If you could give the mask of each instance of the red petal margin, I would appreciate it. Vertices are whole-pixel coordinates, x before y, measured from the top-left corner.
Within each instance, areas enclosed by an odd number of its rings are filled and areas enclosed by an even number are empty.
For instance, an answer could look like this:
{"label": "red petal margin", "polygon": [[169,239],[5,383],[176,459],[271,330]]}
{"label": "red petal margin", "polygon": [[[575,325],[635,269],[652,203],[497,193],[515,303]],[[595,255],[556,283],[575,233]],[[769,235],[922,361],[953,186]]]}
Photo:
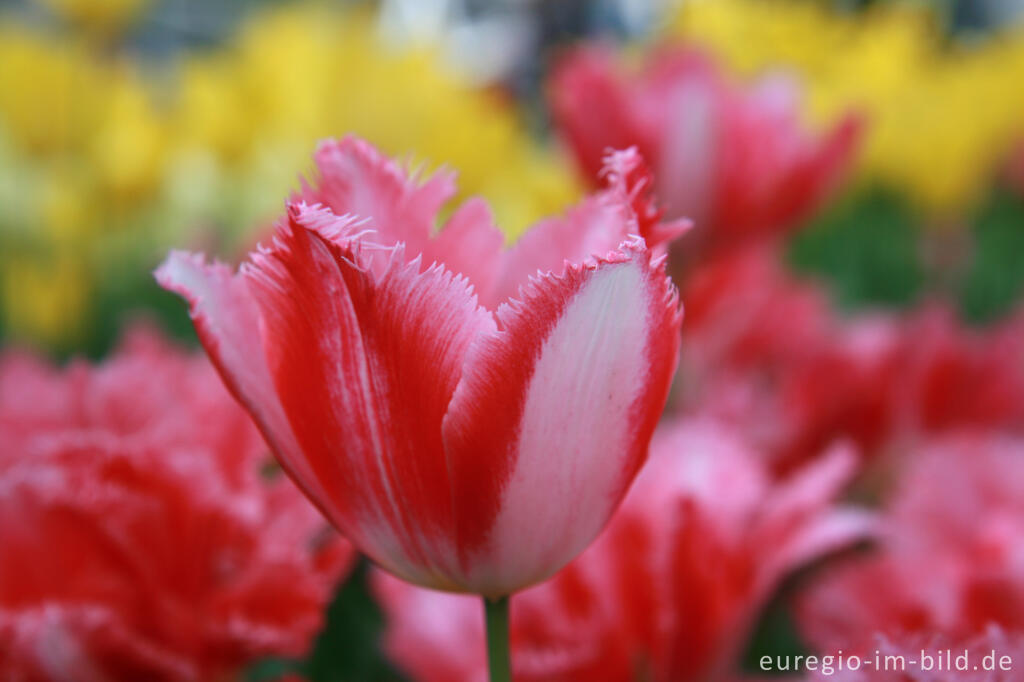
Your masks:
{"label": "red petal margin", "polygon": [[692,226],[686,218],[662,223],[662,212],[658,210],[652,194],[653,178],[637,148],[619,151],[608,151],[601,174],[607,189],[583,200],[563,216],[546,219],[534,226],[502,257],[501,271],[489,296],[482,296],[482,303],[493,309],[499,303],[517,296],[520,288],[532,277],[542,273],[561,273],[569,263],[579,263],[615,250],[625,240],[639,234],[656,257],[665,253],[669,244]]}
{"label": "red petal margin", "polygon": [[342,139],[321,142],[314,156],[318,173],[313,179],[313,186],[304,188],[301,199],[310,204],[321,204],[337,215],[352,215],[367,219],[366,227],[377,233],[380,242],[390,244],[405,243],[414,254],[420,252],[431,236],[438,212],[456,193],[454,173],[441,172],[421,182],[407,173],[398,163],[382,154],[366,141],[350,136]]}
{"label": "red petal margin", "polygon": [[636,222],[636,233],[643,237],[649,248],[656,254],[663,254],[670,243],[693,227],[692,221],[684,218],[663,222],[664,210],[658,207],[654,195],[654,179],[649,167],[636,147],[630,147],[622,150],[611,150],[606,153],[601,176],[610,191],[617,194],[621,200],[631,206]]}
{"label": "red petal margin", "polygon": [[502,257],[501,270],[491,296],[485,303],[492,310],[502,303],[516,297],[531,278],[546,273],[561,274],[570,263],[577,263],[610,252],[627,237],[633,223],[629,205],[606,193],[588,197],[567,211],[565,215],[546,219],[531,227]]}
{"label": "red petal margin", "polygon": [[654,162],[655,158],[652,153],[657,147],[637,113],[629,88],[623,85],[624,77],[617,70],[613,51],[607,49],[576,49],[563,56],[555,67],[548,90],[548,98],[557,128],[573,153],[584,179],[596,187],[601,183],[600,177],[608,149],[624,149],[636,145],[640,147],[648,161]]}
{"label": "red petal margin", "polygon": [[302,458],[299,445],[276,394],[262,346],[260,312],[243,277],[234,274],[222,263],[206,263],[202,255],[173,251],[155,273],[156,280],[164,288],[180,295],[189,303],[191,317],[200,340],[225,384],[234,396],[251,414],[266,440],[290,475],[321,510],[326,511],[329,498],[314,473]]}
{"label": "red petal margin", "polygon": [[[453,172],[441,171],[424,178],[407,171],[363,140],[350,136],[339,141],[329,140],[321,143],[315,155],[317,174],[303,189],[302,198],[309,203],[320,203],[337,215],[352,215],[364,219],[363,227],[375,233],[374,241],[388,245],[403,243],[410,258],[422,254],[422,267],[441,262],[449,270],[467,277],[482,297],[492,288],[504,242],[504,235],[495,225],[489,206],[482,199],[470,199],[453,212],[443,229],[436,233],[441,208],[457,194]],[[374,272],[379,275],[387,266],[388,260],[382,253],[370,263]]]}
{"label": "red petal margin", "polygon": [[329,224],[333,215],[325,209],[291,205],[288,225],[279,231],[273,248],[257,257],[246,274],[263,315],[264,346],[276,390],[309,467],[330,495],[329,517],[361,549],[390,570],[410,581],[433,587],[456,589],[446,577],[457,564],[453,544],[454,527],[447,463],[441,438],[441,421],[459,379],[465,355],[475,336],[494,330],[493,316],[478,306],[467,281],[436,265],[421,272],[419,259],[406,263],[402,247],[393,248],[389,265],[379,277],[367,269],[358,241],[346,243]]}
{"label": "red petal margin", "polygon": [[606,258],[572,266],[562,276],[544,275],[524,287],[522,298],[498,309],[499,329],[482,336],[470,349],[463,375],[443,423],[444,443],[449,457],[461,564],[469,590],[491,596],[506,594],[550,576],[582,550],[598,533],[617,506],[646,457],[649,440],[662,411],[678,356],[681,310],[675,288],[665,274],[662,260],[652,263],[649,251],[640,239],[626,243]]}

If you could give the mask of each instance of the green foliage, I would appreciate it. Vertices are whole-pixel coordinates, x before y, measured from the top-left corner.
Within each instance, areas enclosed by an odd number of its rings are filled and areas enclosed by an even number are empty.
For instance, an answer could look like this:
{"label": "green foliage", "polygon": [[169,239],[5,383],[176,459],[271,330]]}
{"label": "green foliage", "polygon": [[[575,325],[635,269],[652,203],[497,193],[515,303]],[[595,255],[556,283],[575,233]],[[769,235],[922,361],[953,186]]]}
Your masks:
{"label": "green foliage", "polygon": [[102,358],[114,348],[128,324],[135,320],[147,320],[156,323],[169,336],[177,341],[193,345],[198,343],[188,311],[188,305],[180,296],[164,290],[156,282],[152,274],[152,268],[127,270],[118,277],[113,277],[99,293],[97,307],[85,342],[76,351],[94,358]]}
{"label": "green foliage", "polygon": [[973,226],[974,245],[974,257],[960,293],[962,310],[966,319],[979,323],[991,321],[1008,312],[1024,290],[1024,199],[1003,193],[997,193],[981,212]]}
{"label": "green foliage", "polygon": [[760,668],[761,656],[782,657],[792,659],[799,655],[807,655],[808,651],[802,642],[785,599],[781,594],[770,603],[761,615],[743,658],[742,664],[744,670],[753,676],[769,677],[787,674],[774,671],[765,671]]}
{"label": "green foliage", "polygon": [[316,640],[312,652],[306,661],[293,661],[278,659],[263,661],[251,669],[247,678],[251,682],[270,682],[286,672],[296,673],[311,682],[403,682],[404,678],[385,660],[380,648],[380,639],[385,625],[383,614],[371,595],[369,585],[370,563],[361,558],[349,578],[342,584],[327,611],[325,627]]}
{"label": "green foliage", "polygon": [[841,307],[878,306],[902,307],[912,304],[920,292],[923,281],[923,271],[918,252],[919,231],[915,227],[911,212],[905,204],[890,194],[876,189],[839,204],[794,237],[790,244],[788,256],[792,266],[800,272],[821,276],[828,283]]}

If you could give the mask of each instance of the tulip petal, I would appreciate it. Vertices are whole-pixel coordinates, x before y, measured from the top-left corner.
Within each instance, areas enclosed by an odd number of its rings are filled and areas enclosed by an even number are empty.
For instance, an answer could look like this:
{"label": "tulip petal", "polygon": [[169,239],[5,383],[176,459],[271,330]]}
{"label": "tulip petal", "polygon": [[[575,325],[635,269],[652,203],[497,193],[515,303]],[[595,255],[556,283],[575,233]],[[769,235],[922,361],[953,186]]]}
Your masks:
{"label": "tulip petal", "polygon": [[623,227],[630,224],[629,206],[622,202],[609,201],[607,196],[597,195],[585,199],[562,216],[545,219],[532,227],[504,254],[500,272],[491,300],[485,302],[491,307],[518,296],[521,288],[527,284],[531,277],[547,273],[560,274],[569,263],[580,263],[589,258],[605,254],[614,249],[627,235]]}
{"label": "tulip petal", "polygon": [[612,195],[628,203],[634,216],[638,234],[643,237],[648,247],[656,254],[662,254],[666,252],[668,244],[692,228],[692,222],[686,218],[679,218],[669,221],[663,221],[664,210],[658,207],[654,194],[654,179],[649,167],[636,147],[630,147],[622,150],[612,150],[605,155],[602,175]]}
{"label": "tulip petal", "polygon": [[199,338],[224,382],[233,395],[252,415],[263,435],[291,476],[321,510],[325,509],[329,498],[317,478],[301,456],[301,450],[275,391],[262,346],[260,313],[246,281],[221,263],[206,263],[202,255],[177,251],[171,253],[155,274],[158,283],[164,288],[179,294],[188,301],[191,315]]}
{"label": "tulip petal", "polygon": [[613,53],[604,49],[585,49],[572,52],[555,65],[549,90],[549,99],[553,117],[559,131],[572,151],[584,179],[597,186],[607,148],[622,149],[638,144],[648,161],[654,159],[652,152],[658,149],[657,140],[650,133],[631,98],[632,94],[616,70]]}
{"label": "tulip petal", "polygon": [[[466,276],[480,294],[491,290],[504,240],[485,201],[471,199],[458,208],[440,232],[435,230],[440,210],[456,193],[453,172],[438,172],[422,181],[364,141],[353,137],[347,137],[339,141],[333,140],[322,142],[315,156],[318,172],[312,186],[307,185],[302,193],[303,201],[325,205],[335,216],[351,215],[365,220],[361,225],[375,233],[375,241],[385,245],[405,244],[409,258],[422,255],[421,266],[442,262],[449,271]],[[370,266],[378,276],[388,267],[389,258],[380,253],[370,259]]]}
{"label": "tulip petal", "polygon": [[660,263],[653,265],[642,240],[634,240],[602,260],[571,267],[560,277],[546,274],[525,287],[522,298],[498,309],[499,329],[483,335],[470,350],[462,378],[444,420],[443,433],[451,470],[460,558],[470,589],[486,595],[504,594],[551,575],[586,546],[601,529],[645,459],[647,444],[662,409],[677,358],[680,313],[675,292]]}
{"label": "tulip petal", "polygon": [[498,272],[498,265],[503,252],[504,236],[494,224],[493,214],[487,202],[479,198],[471,198],[462,204],[449,219],[444,228],[427,246],[423,253],[423,262],[443,263],[447,269],[463,276],[472,284],[482,304],[490,309]]}
{"label": "tulip petal", "polygon": [[866,512],[845,508],[830,510],[830,506],[858,471],[859,458],[855,449],[848,444],[840,443],[820,455],[819,459],[807,465],[778,484],[775,495],[765,505],[758,517],[757,528],[767,558],[761,562],[761,571],[768,581],[776,580],[800,566],[834,551],[848,547],[857,541],[870,538],[877,530],[875,520]]}
{"label": "tulip petal", "polygon": [[579,263],[611,252],[624,240],[636,235],[642,237],[655,256],[664,254],[669,243],[685,232],[692,225],[685,219],[663,222],[652,196],[653,178],[637,148],[606,152],[601,177],[606,186],[604,191],[586,199],[562,216],[545,220],[533,227],[504,255],[501,270],[490,301],[496,304],[518,296],[519,288],[539,273],[561,273],[568,263]]}
{"label": "tulip petal", "polygon": [[368,228],[376,232],[381,242],[391,244],[402,242],[414,253],[419,253],[432,234],[435,218],[442,207],[456,192],[453,173],[439,173],[420,183],[411,178],[399,164],[384,156],[365,141],[351,136],[340,140],[329,140],[321,143],[314,156],[318,171],[313,188],[307,187],[301,196],[308,204],[320,203],[337,215],[353,215],[366,219]]}
{"label": "tulip petal", "polygon": [[281,403],[306,458],[333,495],[328,517],[361,549],[392,571],[415,583],[453,588],[443,577],[454,553],[451,493],[441,434],[441,420],[458,381],[465,354],[475,335],[495,329],[492,315],[477,305],[468,281],[437,265],[421,271],[419,259],[406,263],[401,246],[391,250],[389,265],[378,277],[368,269],[357,239],[347,244],[326,222],[332,215],[325,209],[292,205],[288,225],[279,232],[274,248],[257,257],[247,275],[262,312],[268,363]]}

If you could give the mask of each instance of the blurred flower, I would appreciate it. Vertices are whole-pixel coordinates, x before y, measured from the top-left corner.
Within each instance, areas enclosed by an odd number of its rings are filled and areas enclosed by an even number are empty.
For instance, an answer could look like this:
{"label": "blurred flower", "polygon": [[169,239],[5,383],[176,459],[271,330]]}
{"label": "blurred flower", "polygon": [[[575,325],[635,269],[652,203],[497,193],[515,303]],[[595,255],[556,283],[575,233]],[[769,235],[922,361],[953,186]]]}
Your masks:
{"label": "blurred flower", "polygon": [[[316,139],[355,131],[390,151],[411,150],[416,163],[428,158],[446,158],[460,174],[463,197],[479,193],[489,198],[510,237],[541,216],[562,209],[579,194],[570,172],[528,135],[511,103],[500,93],[473,87],[445,68],[429,48],[398,51],[376,39],[373,16],[300,3],[258,13],[227,46],[184,56],[179,62],[155,65],[66,36],[47,37],[11,23],[0,28],[0,197],[11,200],[0,219],[0,268],[15,267],[35,274],[18,281],[5,277],[1,301],[13,302],[1,311],[6,334],[52,347],[76,347],[92,334],[98,295],[134,285],[171,244],[192,242],[232,254],[280,210],[279,198],[292,188]],[[58,296],[49,277],[65,279],[78,296]]]}
{"label": "blurred flower", "polygon": [[224,680],[261,655],[302,655],[321,624],[321,613],[350,557],[349,545],[332,533],[289,481],[261,472],[269,456],[256,429],[223,388],[207,361],[172,349],[150,332],[135,332],[111,360],[96,367],[77,362],[60,371],[27,356],[10,353],[0,356],[0,623],[0,677],[6,680]]}
{"label": "blurred flower", "polygon": [[[182,133],[185,145],[213,151],[222,163],[242,161],[242,165],[272,161],[279,176],[276,194],[285,192],[309,149],[319,138],[350,132],[366,137],[391,152],[414,150],[415,159],[446,158],[460,172],[466,194],[482,193],[498,201],[502,218],[513,218],[520,229],[533,219],[572,198],[572,187],[564,180],[559,184],[550,159],[528,140],[507,103],[495,94],[472,89],[438,66],[436,55],[426,50],[398,52],[377,41],[370,16],[342,14],[304,6],[269,13],[243,30],[233,51],[209,58],[195,57],[186,62],[183,83]],[[536,170],[553,182],[546,187],[538,177],[532,194],[523,191],[525,180]],[[520,205],[514,207],[501,193],[513,195]],[[264,199],[264,208],[277,208]]]}
{"label": "blurred flower", "polygon": [[771,457],[778,471],[786,471],[815,456],[837,441],[851,439],[865,457],[874,457],[907,442],[964,428],[1024,431],[1024,312],[991,329],[966,329],[949,308],[935,303],[905,314],[863,314],[844,319],[830,307],[823,291],[813,281],[801,280],[786,272],[772,249],[742,250],[696,269],[683,289],[688,314],[683,329],[680,411],[713,415],[736,426]]}
{"label": "blurred flower", "polygon": [[905,459],[906,470],[888,504],[888,528],[879,552],[829,570],[799,601],[799,620],[806,638],[821,651],[859,651],[871,645],[876,633],[897,638],[942,635],[959,639],[981,634],[992,624],[1015,633],[1024,632],[1024,473],[1024,441],[980,432],[953,436],[922,446]]}
{"label": "blurred flower", "polygon": [[66,42],[47,41],[13,25],[2,27],[0,70],[0,106],[5,132],[19,147],[33,154],[46,155],[81,146],[89,134],[90,129],[102,121],[103,101],[93,95],[105,85],[107,76],[102,66],[94,62],[79,46]]}
{"label": "blurred flower", "polygon": [[862,159],[863,174],[907,192],[923,209],[941,214],[960,214],[983,195],[1009,144],[1023,131],[1024,90],[1014,85],[1024,79],[1024,32],[1016,28],[974,43],[944,40],[938,18],[922,3],[880,3],[863,12],[843,14],[829,10],[825,4],[790,0],[696,0],[684,3],[675,18],[672,33],[712,50],[745,77],[780,68],[792,68],[807,84],[810,117],[819,122],[832,121],[852,106],[865,113],[870,123]]}
{"label": "blurred flower", "polygon": [[74,256],[64,253],[52,254],[41,262],[36,262],[36,256],[8,252],[6,259],[1,257],[0,284],[2,288],[5,324],[35,338],[54,341],[54,334],[64,334],[76,337],[81,328],[81,321],[66,316],[66,310],[82,310],[90,293],[82,284],[83,268]]}
{"label": "blurred flower", "polygon": [[900,448],[924,438],[963,429],[1024,431],[1024,328],[1010,324],[982,331],[964,328],[950,309],[934,304],[902,317],[864,317],[839,324],[834,339],[822,348],[807,351],[806,359],[782,383],[783,422],[797,426],[779,453],[779,466],[793,465],[841,437],[853,437],[867,454],[878,454],[885,448]]}
{"label": "blurred flower", "polygon": [[318,178],[290,203],[269,248],[259,249],[234,277],[224,265],[205,265],[201,256],[173,253],[157,273],[160,283],[188,299],[199,336],[228,383],[264,430],[283,466],[324,513],[361,550],[405,580],[441,588],[501,597],[550,576],[591,542],[619,502],[643,461],[676,365],[681,313],[674,288],[642,237],[672,237],[638,220],[631,167],[640,161],[632,151],[610,157],[607,191],[586,200],[564,217],[544,220],[507,252],[485,202],[471,199],[454,211],[442,230],[434,232],[440,208],[456,194],[452,175],[439,173],[421,182],[359,139],[323,143],[316,155]]}
{"label": "blurred flower", "polygon": [[776,469],[783,472],[814,457],[836,441],[851,439],[863,455],[872,455],[889,432],[891,357],[895,343],[891,326],[871,318],[855,323],[841,323],[820,286],[787,273],[773,248],[744,249],[695,269],[685,288],[688,313],[683,330],[682,398],[681,411],[711,415],[735,426],[771,458]]}
{"label": "blurred flower", "polygon": [[650,56],[641,69],[631,74],[620,68],[612,54],[596,50],[577,51],[565,58],[556,71],[549,86],[554,116],[586,176],[596,179],[604,149],[637,145],[654,169],[658,196],[670,217],[688,216],[696,221],[698,237],[710,247],[733,246],[737,241],[778,233],[796,226],[823,202],[853,160],[861,122],[849,113],[822,135],[809,133],[800,121],[798,83],[781,77],[766,78],[747,91],[728,83],[708,58],[690,50],[668,49]]}
{"label": "blurred flower", "polygon": [[911,410],[910,424],[921,432],[936,432],[970,428],[980,430],[1014,430],[1024,432],[1024,308],[1002,323],[980,331],[964,326],[949,307],[934,305],[925,307],[910,317],[903,331],[897,364],[903,368],[905,379],[902,385],[908,392],[903,403]]}
{"label": "blurred flower", "polygon": [[825,290],[812,281],[796,277],[786,269],[775,249],[762,247],[737,250],[726,257],[712,260],[694,270],[685,285],[687,313],[683,328],[687,352],[683,354],[684,379],[689,375],[701,391],[710,387],[711,379],[700,381],[701,375],[710,371],[746,371],[758,367],[783,369],[799,359],[802,354],[827,342],[834,323],[834,313]]}
{"label": "blurred flower", "polygon": [[1024,197],[1024,139],[1016,144],[1010,157],[1007,167],[1007,175],[1010,185],[1020,196]]}
{"label": "blurred flower", "polygon": [[[673,680],[731,679],[754,621],[783,578],[804,565],[865,536],[871,521],[861,513],[829,506],[854,469],[852,453],[839,451],[782,481],[774,481],[760,459],[728,430],[711,422],[681,422],[661,427],[653,440],[651,458],[619,511],[596,543],[550,581],[521,594],[513,604],[511,631],[514,667],[517,680]],[[483,625],[479,607],[472,599],[414,588],[381,574],[376,586],[390,620],[385,646],[398,663],[419,682],[470,682],[486,679],[485,659],[462,644],[481,634]]]}

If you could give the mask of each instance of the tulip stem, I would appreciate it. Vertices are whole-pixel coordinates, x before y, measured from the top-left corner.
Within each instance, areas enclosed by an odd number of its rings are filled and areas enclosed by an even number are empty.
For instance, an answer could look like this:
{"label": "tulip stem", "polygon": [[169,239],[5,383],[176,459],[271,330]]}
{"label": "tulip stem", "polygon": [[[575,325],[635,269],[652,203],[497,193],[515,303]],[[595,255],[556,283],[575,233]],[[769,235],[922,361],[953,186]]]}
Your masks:
{"label": "tulip stem", "polygon": [[486,634],[490,676],[490,682],[511,682],[511,672],[509,634],[509,596],[504,596],[494,601],[483,597],[486,628]]}

